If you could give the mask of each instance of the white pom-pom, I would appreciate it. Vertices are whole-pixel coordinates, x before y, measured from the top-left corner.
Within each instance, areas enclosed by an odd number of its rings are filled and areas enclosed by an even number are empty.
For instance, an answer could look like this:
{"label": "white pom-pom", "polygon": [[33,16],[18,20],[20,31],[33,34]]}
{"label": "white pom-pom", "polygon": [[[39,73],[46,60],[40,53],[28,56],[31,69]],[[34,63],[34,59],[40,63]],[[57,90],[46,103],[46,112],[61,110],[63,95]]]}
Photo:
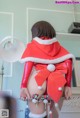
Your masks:
{"label": "white pom-pom", "polygon": [[58,103],[55,103],[55,107],[58,107]]}
{"label": "white pom-pom", "polygon": [[49,111],[49,114],[52,114],[52,111]]}
{"label": "white pom-pom", "polygon": [[42,101],[46,104],[48,103],[48,100],[44,99],[46,100]]}
{"label": "white pom-pom", "polygon": [[38,86],[38,89],[41,90],[43,88],[40,86]]}
{"label": "white pom-pom", "polygon": [[53,64],[49,64],[47,67],[48,70],[52,72],[53,71],[55,70],[55,66]]}
{"label": "white pom-pom", "polygon": [[58,90],[61,91],[62,91],[62,87],[59,87]]}
{"label": "white pom-pom", "polygon": [[34,103],[37,103],[37,100],[36,99],[32,99],[33,104]]}

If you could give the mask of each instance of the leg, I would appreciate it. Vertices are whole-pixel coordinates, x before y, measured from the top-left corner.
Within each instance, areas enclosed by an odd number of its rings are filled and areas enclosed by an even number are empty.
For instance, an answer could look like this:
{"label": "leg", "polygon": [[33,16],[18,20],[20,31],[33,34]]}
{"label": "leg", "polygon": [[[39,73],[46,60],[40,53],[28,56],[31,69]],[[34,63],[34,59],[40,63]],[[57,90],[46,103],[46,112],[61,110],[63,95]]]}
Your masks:
{"label": "leg", "polygon": [[[61,107],[62,109],[63,102],[65,98],[63,97],[62,96],[58,103],[58,110],[57,109],[54,104],[54,102],[51,103],[52,107],[51,106],[52,114],[52,118],[59,118]],[[59,110],[59,113],[58,111]]]}
{"label": "leg", "polygon": [[[36,82],[35,79],[36,72],[34,70],[31,74],[30,79],[29,77],[28,88],[29,92],[32,97],[34,93],[35,94],[38,94],[40,98],[42,96],[46,90],[46,82],[44,82],[43,86],[42,84],[42,88],[43,89],[39,90]],[[30,99],[28,103],[31,113],[38,115],[44,114],[45,110],[45,106],[43,102],[39,102],[36,106],[36,104],[34,104]],[[35,118],[37,118],[36,116]],[[41,118],[42,118],[42,117],[41,116]]]}

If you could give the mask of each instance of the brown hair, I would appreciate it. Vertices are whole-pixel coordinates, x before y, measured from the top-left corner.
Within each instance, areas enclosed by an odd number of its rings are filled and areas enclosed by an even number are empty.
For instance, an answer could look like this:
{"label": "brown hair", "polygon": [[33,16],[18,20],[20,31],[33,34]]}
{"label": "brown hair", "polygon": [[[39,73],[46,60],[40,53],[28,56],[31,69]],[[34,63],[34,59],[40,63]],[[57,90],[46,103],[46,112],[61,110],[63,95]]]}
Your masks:
{"label": "brown hair", "polygon": [[32,38],[36,37],[40,37],[45,36],[49,38],[51,38],[56,37],[56,33],[54,28],[53,28],[51,24],[45,21],[40,21],[36,23],[32,26],[31,32],[32,30]]}

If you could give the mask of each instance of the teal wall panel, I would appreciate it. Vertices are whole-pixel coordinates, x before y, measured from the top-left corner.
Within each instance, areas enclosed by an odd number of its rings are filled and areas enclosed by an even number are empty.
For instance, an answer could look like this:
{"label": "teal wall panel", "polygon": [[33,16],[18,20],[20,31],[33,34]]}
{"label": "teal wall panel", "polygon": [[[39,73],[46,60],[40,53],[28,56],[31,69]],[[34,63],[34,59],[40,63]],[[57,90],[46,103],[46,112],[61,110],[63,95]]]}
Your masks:
{"label": "teal wall panel", "polygon": [[6,36],[7,36],[12,34],[12,14],[9,14],[4,12],[0,12],[0,40]]}
{"label": "teal wall panel", "polygon": [[76,22],[80,22],[80,13],[75,15],[76,17]]}
{"label": "teal wall panel", "polygon": [[77,36],[73,35],[59,35],[58,33],[57,38],[58,40],[61,44],[62,45],[70,52],[73,54],[74,54],[75,57],[80,57],[80,36],[78,35],[79,36],[75,35]]}
{"label": "teal wall panel", "polygon": [[[28,16],[27,20],[28,24],[27,22],[28,26],[28,32],[29,36],[31,36],[30,32],[31,34],[31,28],[34,23],[38,21],[43,20],[50,22],[56,30],[56,32],[60,32],[67,33],[68,31],[69,26],[70,26],[73,21],[74,18],[73,13],[70,13],[58,11],[53,10],[39,9],[38,8],[36,9],[32,8],[34,9],[27,9],[27,14],[28,12],[27,18]],[[31,39],[31,37],[28,38]]]}

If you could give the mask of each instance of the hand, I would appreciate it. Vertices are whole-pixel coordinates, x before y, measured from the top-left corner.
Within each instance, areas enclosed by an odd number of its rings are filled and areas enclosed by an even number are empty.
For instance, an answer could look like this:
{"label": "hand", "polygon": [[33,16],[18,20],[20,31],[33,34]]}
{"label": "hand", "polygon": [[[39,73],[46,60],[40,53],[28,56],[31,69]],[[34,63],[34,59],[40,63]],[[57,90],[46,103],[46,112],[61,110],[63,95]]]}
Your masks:
{"label": "hand", "polygon": [[26,88],[21,88],[20,93],[20,98],[25,101],[25,100],[30,99],[30,95],[28,89]]}
{"label": "hand", "polygon": [[71,98],[72,94],[72,91],[70,87],[66,86],[64,88],[64,94],[66,99],[67,99]]}

